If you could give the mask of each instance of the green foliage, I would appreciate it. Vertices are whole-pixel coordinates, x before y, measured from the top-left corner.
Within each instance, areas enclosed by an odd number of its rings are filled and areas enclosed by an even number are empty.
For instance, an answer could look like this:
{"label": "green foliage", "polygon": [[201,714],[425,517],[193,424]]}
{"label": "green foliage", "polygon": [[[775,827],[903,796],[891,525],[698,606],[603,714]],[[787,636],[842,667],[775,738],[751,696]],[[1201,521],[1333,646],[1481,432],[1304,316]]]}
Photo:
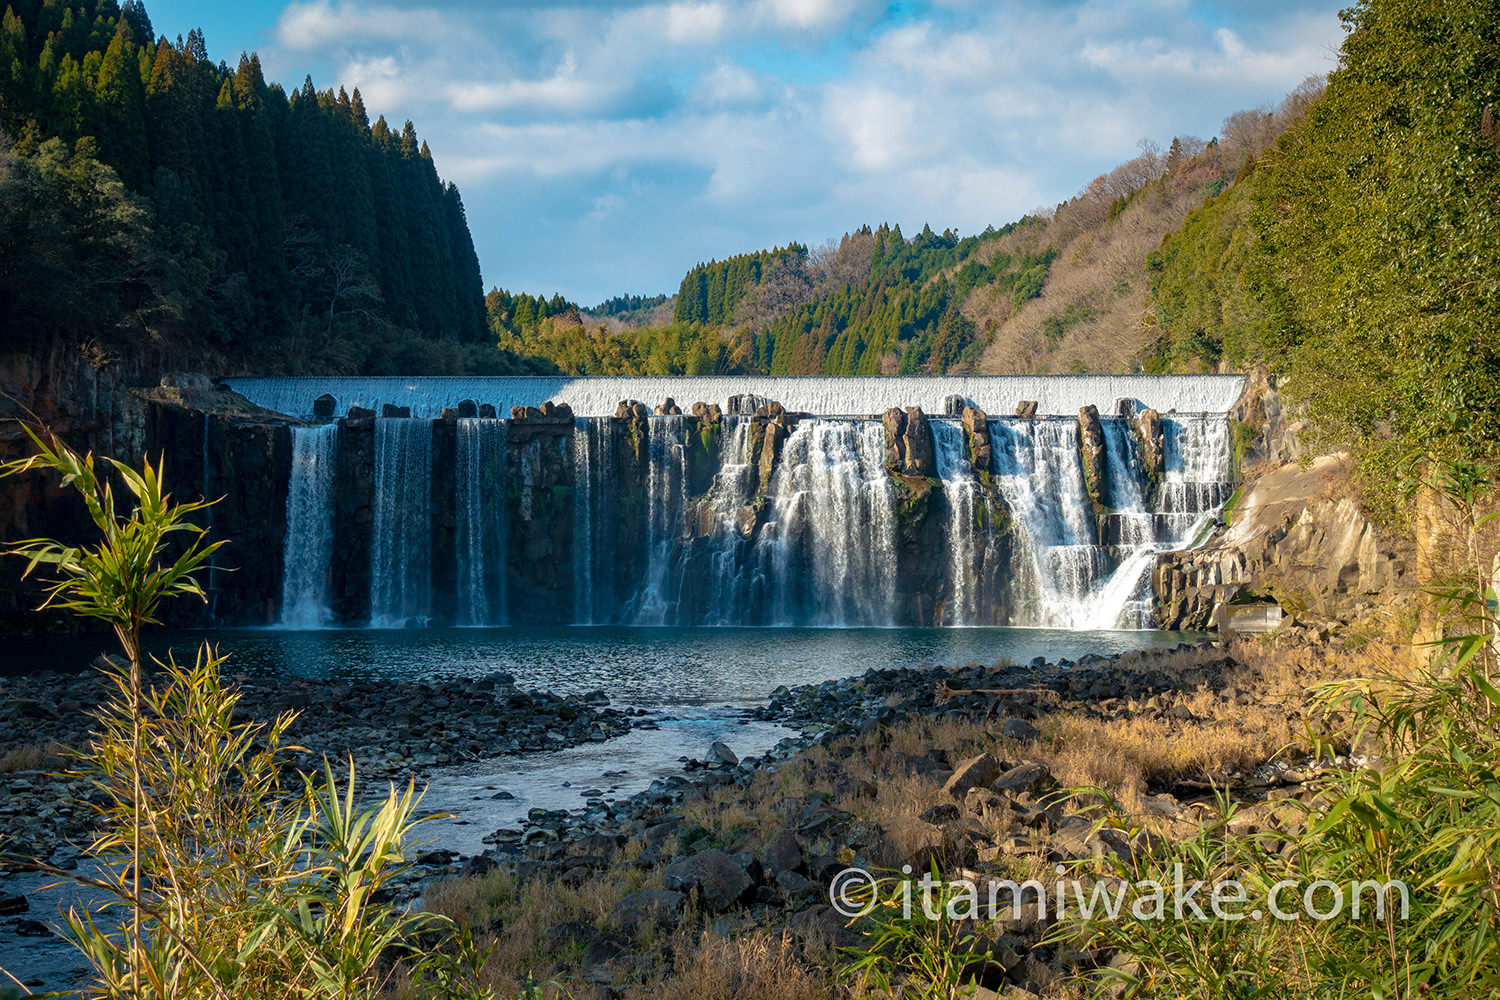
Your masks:
{"label": "green foliage", "polygon": [[[160,464],[154,468],[147,461],[139,473],[118,460],[106,459],[111,469],[123,480],[136,505],[129,517],[117,511],[113,484],[97,470],[93,454],[80,457],[55,437],[44,439],[29,427],[23,427],[37,449],[35,455],[0,465],[0,477],[46,469],[60,476],[64,487],[72,486],[80,496],[102,539],[92,546],[66,546],[47,538],[16,542],[8,552],[27,560],[26,577],[46,565],[57,577],[46,588],[45,607],[56,607],[105,622],[115,631],[133,662],[138,662],[140,628],[158,622],[157,611],[163,601],[176,595],[204,596],[193,574],[223,542],[206,542],[203,530],[189,518],[212,502],[173,503],[165,491]],[[169,545],[181,535],[183,542],[175,559],[166,563]]]}
{"label": "green foliage", "polygon": [[1025,220],[1001,230],[961,239],[951,230],[938,235],[927,228],[911,241],[904,240],[898,227],[881,226],[876,230],[871,275],[863,286],[846,285],[791,312],[759,332],[755,348],[758,371],[774,375],[814,374],[861,375],[935,373],[972,369],[986,342],[959,307],[970,292],[982,286],[1019,304],[1039,294],[1055,252],[1050,251],[1015,258],[995,248],[985,262],[975,256],[983,244],[1029,223]]}
{"label": "green foliage", "polygon": [[1288,395],[1309,404],[1313,436],[1326,445],[1352,446],[1362,457],[1361,480],[1371,509],[1393,520],[1404,515],[1413,486],[1405,460],[1414,453],[1492,462],[1500,435],[1500,352],[1490,334],[1500,322],[1500,272],[1488,265],[1500,252],[1500,12],[1491,0],[1365,0],[1343,13],[1350,31],[1325,94],[1224,194],[1196,214],[1150,263],[1160,338],[1147,364],[1167,371],[1263,361],[1285,376]]}
{"label": "green foliage", "polygon": [[474,345],[487,336],[479,271],[458,190],[438,178],[430,153],[409,122],[399,131],[369,122],[359,93],[316,91],[309,80],[290,94],[263,79],[257,57],[242,55],[235,69],[209,61],[200,32],[174,44],[156,38],[140,3],[16,0],[0,18],[0,133],[18,140],[0,144],[0,304],[8,334],[37,340],[63,328],[114,351],[174,350],[272,370],[361,370],[373,345],[402,335]]}
{"label": "green foliage", "polygon": [[[19,542],[10,551],[28,560],[27,573],[48,566],[56,573],[45,603],[111,624],[130,658],[129,669],[105,672],[111,693],[96,714],[97,728],[73,772],[89,780],[99,825],[85,874],[60,870],[31,858],[14,861],[92,890],[104,902],[65,914],[69,937],[95,969],[81,995],[92,998],[300,998],[324,1000],[380,994],[395,968],[389,958],[417,932],[454,933],[453,925],[427,914],[405,914],[381,900],[405,867],[402,843],[413,827],[418,797],[412,784],[401,794],[393,787],[373,808],[358,807],[352,759],[343,782],[326,761],[321,778],[302,775],[301,791],[284,788],[281,775],[290,769],[283,738],[294,717],[287,713],[268,724],[235,720],[238,697],[220,678],[224,661],[205,644],[191,668],[157,661],[160,677],[148,687],[140,669],[140,632],[170,596],[203,594],[192,575],[216,548],[188,518],[207,504],[174,504],[165,492],[159,468],[110,464],[137,504],[129,517],[117,512],[114,489],[89,456],[80,457],[54,438],[45,440],[27,428],[38,453],[0,467],[3,476],[48,469],[79,493],[103,540],[92,546],[66,546],[46,538]],[[475,943],[461,934],[453,951],[417,952],[420,996],[486,998],[465,976]],[[116,929],[101,928],[101,913],[118,907],[129,913]]]}
{"label": "green foliage", "polygon": [[785,247],[734,256],[723,261],[714,261],[696,266],[687,273],[680,286],[675,307],[674,320],[683,323],[727,324],[733,321],[737,307],[749,288],[758,283],[765,273],[792,260],[795,267],[807,258],[808,248],[803,244],[790,243]]}
{"label": "green foliage", "polygon": [[[934,233],[929,227],[908,242],[897,226],[864,227],[847,237],[829,261],[812,259],[805,247],[796,244],[697,266],[685,277],[671,325],[610,331],[591,327],[577,306],[557,296],[547,299],[493,289],[487,300],[491,325],[501,347],[521,355],[545,357],[569,375],[670,374],[872,375],[972,370],[988,339],[959,308],[977,288],[1020,304],[1039,294],[1056,252],[1049,250],[1014,257],[989,244],[1034,220],[960,239],[955,232]],[[631,297],[607,302],[594,311],[608,315],[651,308],[664,300]]]}
{"label": "green foliage", "polygon": [[859,947],[846,950],[840,973],[867,987],[874,987],[880,995],[910,997],[919,1000],[953,1000],[971,991],[981,973],[995,964],[975,921],[958,915],[967,910],[968,900],[941,877],[935,862],[929,874],[934,885],[925,904],[922,891],[906,878],[881,878],[848,893],[848,902],[866,910],[853,924],[866,938]]}

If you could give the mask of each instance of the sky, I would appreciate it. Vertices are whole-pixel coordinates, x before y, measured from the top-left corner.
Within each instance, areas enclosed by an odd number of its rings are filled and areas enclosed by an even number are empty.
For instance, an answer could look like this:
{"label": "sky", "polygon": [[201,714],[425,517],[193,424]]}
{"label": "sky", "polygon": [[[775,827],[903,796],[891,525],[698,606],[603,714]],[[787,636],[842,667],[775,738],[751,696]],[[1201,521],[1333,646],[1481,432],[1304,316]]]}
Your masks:
{"label": "sky", "polygon": [[440,175],[459,184],[486,285],[550,295],[556,291],[588,307],[616,294],[672,293],[693,263],[796,241],[815,246],[866,223],[975,233],[1064,200],[1136,151],[1143,137],[1166,147],[1175,134],[1212,138],[1230,112],[1276,102],[1308,75],[1331,72],[1344,34],[1336,12],[1347,0],[1133,0],[896,0],[571,0],[439,0],[425,5],[337,0],[274,3],[147,0],[159,36],[203,28],[211,57],[234,63],[241,51],[258,51],[268,79],[292,89],[309,74],[317,88],[359,87],[372,118],[381,113],[397,128],[408,117],[431,147]]}

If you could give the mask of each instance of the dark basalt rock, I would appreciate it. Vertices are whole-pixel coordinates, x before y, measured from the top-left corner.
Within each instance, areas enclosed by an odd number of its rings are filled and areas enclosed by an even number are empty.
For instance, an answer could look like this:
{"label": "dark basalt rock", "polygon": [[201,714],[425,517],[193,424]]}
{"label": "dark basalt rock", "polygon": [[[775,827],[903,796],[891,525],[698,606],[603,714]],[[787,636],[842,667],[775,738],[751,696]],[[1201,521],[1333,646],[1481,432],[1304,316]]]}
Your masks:
{"label": "dark basalt rock", "polygon": [[1102,512],[1107,495],[1105,476],[1107,472],[1107,460],[1105,440],[1097,406],[1091,404],[1080,408],[1078,418],[1084,476],[1088,494],[1095,506],[1096,512]]}

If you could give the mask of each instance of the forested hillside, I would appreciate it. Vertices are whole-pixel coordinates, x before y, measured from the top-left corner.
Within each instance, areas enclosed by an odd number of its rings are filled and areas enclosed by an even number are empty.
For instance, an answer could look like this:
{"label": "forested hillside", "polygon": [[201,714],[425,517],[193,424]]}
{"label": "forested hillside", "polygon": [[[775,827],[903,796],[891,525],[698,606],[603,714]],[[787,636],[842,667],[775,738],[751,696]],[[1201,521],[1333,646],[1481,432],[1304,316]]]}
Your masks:
{"label": "forested hillside", "polygon": [[[683,278],[668,321],[646,304],[584,310],[571,303],[491,292],[490,321],[504,349],[547,358],[569,372],[592,374],[821,374],[836,375],[1093,372],[1139,370],[1156,331],[1148,325],[1146,257],[1195,209],[1231,186],[1244,166],[1317,99],[1323,81],[1314,77],[1275,108],[1238,112],[1227,117],[1222,135],[1207,140],[1176,136],[1165,150],[1144,140],[1137,154],[1057,207],[972,236],[927,228],[908,238],[897,225],[863,226],[837,242],[809,248],[798,244],[697,265]],[[531,300],[532,307],[511,308],[511,301]]]}
{"label": "forested hillside", "polygon": [[242,55],[234,69],[210,59],[201,33],[158,38],[140,0],[10,0],[0,21],[0,321],[10,347],[70,335],[108,354],[149,351],[233,367],[328,371],[507,370],[516,366],[490,343],[478,264],[457,188],[440,180],[430,152],[410,121],[394,129],[382,117],[370,122],[359,92],[316,90],[309,79],[289,93],[263,79],[257,57]]}
{"label": "forested hillside", "polygon": [[1285,376],[1286,393],[1309,404],[1315,431],[1329,444],[1352,446],[1362,457],[1361,476],[1369,506],[1395,520],[1411,493],[1415,457],[1491,463],[1500,437],[1500,221],[1500,5],[1468,0],[1370,0],[1345,13],[1351,30],[1324,97],[1243,173],[1241,181],[1203,207],[1150,259],[1155,333],[1151,364],[1161,370],[1264,363]]}

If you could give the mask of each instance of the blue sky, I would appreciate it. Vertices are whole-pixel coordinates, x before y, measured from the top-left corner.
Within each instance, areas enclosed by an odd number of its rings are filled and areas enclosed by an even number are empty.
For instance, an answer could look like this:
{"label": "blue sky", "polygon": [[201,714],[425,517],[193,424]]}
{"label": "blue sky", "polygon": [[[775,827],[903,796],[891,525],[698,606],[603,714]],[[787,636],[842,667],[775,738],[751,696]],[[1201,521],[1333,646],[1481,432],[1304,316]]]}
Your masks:
{"label": "blue sky", "polygon": [[505,0],[440,0],[429,5],[325,0],[272,4],[147,0],[155,30],[169,37],[202,26],[211,56],[233,63],[241,50],[258,50],[268,77],[292,88],[309,73],[317,87],[359,86],[372,116],[414,121],[444,177],[460,184],[487,287],[563,294],[589,306],[613,294],[670,292],[694,262],[797,240],[815,245],[866,222],[975,232],[1069,197],[1097,175],[1133,155],[1142,137],[1167,145],[1174,134],[1213,136],[1229,112],[1276,101],[1309,74],[1331,71],[1342,36],[1337,2],[1144,0],[1137,2],[1019,2],[1015,0],[675,0],[668,2]]}

